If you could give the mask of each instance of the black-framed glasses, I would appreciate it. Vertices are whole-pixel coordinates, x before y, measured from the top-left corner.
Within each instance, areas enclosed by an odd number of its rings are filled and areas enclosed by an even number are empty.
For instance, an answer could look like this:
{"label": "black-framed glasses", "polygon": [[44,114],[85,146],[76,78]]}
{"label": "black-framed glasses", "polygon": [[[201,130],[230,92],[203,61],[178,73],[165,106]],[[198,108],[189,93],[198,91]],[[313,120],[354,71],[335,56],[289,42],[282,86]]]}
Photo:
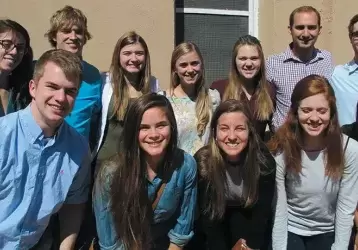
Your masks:
{"label": "black-framed glasses", "polygon": [[355,32],[351,32],[350,35],[352,38],[358,38],[358,31],[353,31]]}
{"label": "black-framed glasses", "polygon": [[27,51],[27,49],[26,44],[14,44],[12,40],[0,40],[0,45],[6,52],[10,52],[11,51],[16,47],[16,48],[19,53],[24,53],[24,55]]}

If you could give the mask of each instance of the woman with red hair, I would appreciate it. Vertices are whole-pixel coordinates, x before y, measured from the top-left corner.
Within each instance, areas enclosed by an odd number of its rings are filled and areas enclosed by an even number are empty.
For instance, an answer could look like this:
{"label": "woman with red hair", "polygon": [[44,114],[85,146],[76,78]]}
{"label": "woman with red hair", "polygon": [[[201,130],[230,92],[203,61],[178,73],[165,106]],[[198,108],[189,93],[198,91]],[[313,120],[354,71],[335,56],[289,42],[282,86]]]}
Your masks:
{"label": "woman with red hair", "polygon": [[277,201],[272,238],[273,242],[273,249],[304,250],[347,249],[352,227],[354,213],[358,198],[358,142],[342,134],[338,123],[336,103],[333,89],[325,78],[315,75],[310,75],[298,82],[291,96],[291,106],[286,121],[269,142],[269,148],[275,156],[277,167],[276,173]]}

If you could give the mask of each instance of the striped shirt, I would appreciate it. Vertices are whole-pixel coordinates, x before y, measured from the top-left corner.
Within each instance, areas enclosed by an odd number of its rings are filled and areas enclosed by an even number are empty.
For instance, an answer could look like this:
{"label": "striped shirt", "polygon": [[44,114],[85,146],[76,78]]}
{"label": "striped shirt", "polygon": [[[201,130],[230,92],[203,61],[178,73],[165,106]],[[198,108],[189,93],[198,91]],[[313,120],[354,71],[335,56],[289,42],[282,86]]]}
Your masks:
{"label": "striped shirt", "polygon": [[334,67],[331,54],[330,52],[323,50],[316,49],[313,58],[307,62],[302,61],[294,55],[291,49],[291,44],[283,53],[277,54],[269,57],[266,62],[267,80],[272,84],[275,89],[276,95],[276,109],[273,116],[273,121],[272,121],[274,129],[276,130],[284,123],[291,104],[291,95],[295,86],[300,80],[309,75],[314,74],[323,76],[330,80]]}

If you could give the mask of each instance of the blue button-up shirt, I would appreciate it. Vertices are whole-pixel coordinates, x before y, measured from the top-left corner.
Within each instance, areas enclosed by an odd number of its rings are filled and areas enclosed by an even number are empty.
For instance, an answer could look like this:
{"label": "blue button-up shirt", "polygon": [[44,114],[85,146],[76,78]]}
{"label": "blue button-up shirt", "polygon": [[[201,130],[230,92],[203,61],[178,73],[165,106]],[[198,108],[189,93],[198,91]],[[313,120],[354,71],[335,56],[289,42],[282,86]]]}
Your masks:
{"label": "blue button-up shirt", "polygon": [[101,76],[98,69],[92,65],[84,61],[82,62],[83,70],[83,76],[81,85],[77,96],[75,102],[73,109],[69,115],[67,116],[65,120],[80,133],[88,139],[90,139],[90,132],[97,131],[97,127],[91,127],[91,125],[95,125],[99,123],[99,120],[102,107],[101,105],[102,85],[102,81]]}
{"label": "blue button-up shirt", "polygon": [[[195,213],[197,194],[197,168],[196,163],[193,157],[187,153],[184,153],[184,159],[175,170],[165,188],[154,212],[154,215],[151,233],[154,240],[167,235],[169,237],[169,241],[179,246],[183,246],[193,237],[193,224]],[[97,231],[99,239],[99,243],[102,250],[125,250],[124,246],[118,237],[113,222],[113,218],[110,209],[110,195],[109,197],[110,186],[115,168],[114,164],[109,163],[102,168],[97,178],[94,190],[93,203],[96,220]],[[148,197],[150,201],[154,201],[156,192],[163,181],[157,176],[152,181],[148,181]]]}
{"label": "blue button-up shirt", "polygon": [[56,135],[50,138],[45,138],[41,129],[35,121],[32,115],[30,105],[27,108],[0,118],[0,129],[1,133],[0,146],[0,249],[28,249],[35,245],[41,237],[47,226],[51,215],[59,211],[63,203],[74,204],[85,203],[88,197],[90,172],[89,161],[89,150],[87,140],[65,122],[61,125]]}
{"label": "blue button-up shirt", "polygon": [[341,126],[352,123],[356,121],[356,110],[358,99],[358,64],[354,60],[344,65],[338,65],[334,70],[331,83],[333,88],[335,92],[338,114],[339,121]]}

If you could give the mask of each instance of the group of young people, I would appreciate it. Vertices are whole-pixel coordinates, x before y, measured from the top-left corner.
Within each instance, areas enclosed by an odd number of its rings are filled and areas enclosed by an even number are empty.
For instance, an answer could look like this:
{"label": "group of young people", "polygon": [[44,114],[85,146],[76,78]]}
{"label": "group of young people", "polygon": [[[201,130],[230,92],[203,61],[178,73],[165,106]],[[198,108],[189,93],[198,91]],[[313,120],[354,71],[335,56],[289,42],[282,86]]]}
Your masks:
{"label": "group of young people", "polygon": [[[205,82],[205,69],[202,53],[193,42],[183,42],[174,48],[171,59],[170,87],[164,91],[151,73],[149,49],[144,39],[134,31],[123,34],[115,46],[109,71],[103,74],[82,59],[83,46],[91,39],[85,15],[76,8],[67,5],[52,16],[47,37],[54,49],[46,51],[34,64],[28,32],[13,20],[0,20],[0,106],[4,115],[0,119],[0,249],[77,249],[160,250],[197,249],[234,250],[245,249],[304,250],[353,249],[358,243],[355,237],[354,215],[358,200],[358,127],[351,118],[344,118],[350,123],[342,124],[341,111],[353,109],[340,98],[358,75],[358,14],[349,23],[349,36],[356,56],[348,66],[333,66],[331,54],[314,46],[321,29],[321,17],[317,10],[309,6],[299,7],[290,14],[289,23],[292,42],[285,52],[269,57],[266,61],[259,39],[249,35],[238,38],[233,48],[228,79],[218,80],[208,86]],[[355,110],[358,96],[349,95]]]}

